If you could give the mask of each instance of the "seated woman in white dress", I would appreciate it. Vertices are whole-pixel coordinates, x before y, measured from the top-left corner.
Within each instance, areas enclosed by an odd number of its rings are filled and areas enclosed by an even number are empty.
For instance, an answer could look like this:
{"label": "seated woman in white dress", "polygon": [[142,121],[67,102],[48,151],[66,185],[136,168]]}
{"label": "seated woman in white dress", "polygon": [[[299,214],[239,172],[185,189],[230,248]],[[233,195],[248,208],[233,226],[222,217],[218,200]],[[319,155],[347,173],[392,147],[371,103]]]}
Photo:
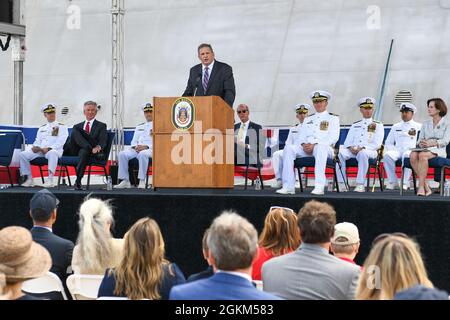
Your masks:
{"label": "seated woman in white dress", "polygon": [[447,107],[444,101],[439,98],[434,98],[427,101],[428,109],[428,115],[433,118],[424,122],[419,136],[419,140],[417,145],[421,150],[412,151],[410,157],[411,165],[419,180],[419,187],[417,193],[418,196],[428,196],[432,194],[432,190],[426,181],[429,167],[429,160],[436,157],[447,157],[446,148],[450,141],[450,123],[446,117],[447,111]]}

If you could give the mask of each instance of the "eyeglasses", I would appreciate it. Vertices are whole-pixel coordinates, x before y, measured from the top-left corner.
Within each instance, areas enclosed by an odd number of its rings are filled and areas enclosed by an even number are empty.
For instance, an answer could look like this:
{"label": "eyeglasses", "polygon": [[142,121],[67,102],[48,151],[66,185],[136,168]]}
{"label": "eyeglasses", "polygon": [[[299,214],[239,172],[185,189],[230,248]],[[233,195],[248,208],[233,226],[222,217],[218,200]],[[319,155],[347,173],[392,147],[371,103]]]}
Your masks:
{"label": "eyeglasses", "polygon": [[285,207],[275,206],[271,206],[273,207],[270,207],[269,211],[271,211],[276,209],[280,209],[284,210],[289,211],[295,214],[295,211],[293,209]]}
{"label": "eyeglasses", "polygon": [[384,233],[377,236],[372,242],[372,247],[377,243],[381,242],[380,241],[385,239],[391,236],[401,237],[402,238],[409,239],[410,237],[404,233],[399,232],[396,232],[392,233]]}
{"label": "eyeglasses", "polygon": [[239,114],[244,113],[245,113],[249,110],[240,110],[236,112]]}

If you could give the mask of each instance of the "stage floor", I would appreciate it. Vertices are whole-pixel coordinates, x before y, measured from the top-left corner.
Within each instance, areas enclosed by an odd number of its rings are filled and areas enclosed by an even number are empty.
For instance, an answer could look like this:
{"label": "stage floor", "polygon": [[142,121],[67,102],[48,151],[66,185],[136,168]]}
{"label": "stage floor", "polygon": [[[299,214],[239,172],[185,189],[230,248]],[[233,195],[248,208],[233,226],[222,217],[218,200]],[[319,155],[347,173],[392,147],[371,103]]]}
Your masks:
{"label": "stage floor", "polygon": [[[409,190],[401,197],[398,190],[392,191],[361,193],[348,192],[344,193],[329,192],[323,196],[310,196],[311,187],[304,194],[298,191],[296,195],[277,195],[274,189],[268,187],[258,192],[251,187],[246,191],[240,186],[230,190],[168,189],[148,190],[132,189],[107,191],[104,185],[91,187],[89,191],[76,191],[66,187],[52,190],[61,201],[58,211],[58,218],[53,231],[63,237],[76,241],[78,231],[77,220],[77,211],[84,198],[89,195],[103,199],[111,199],[114,209],[116,222],[114,232],[115,237],[121,237],[135,221],[144,216],[151,216],[159,223],[165,240],[167,257],[179,265],[186,276],[206,268],[201,251],[201,239],[204,231],[222,210],[234,210],[249,219],[260,232],[262,229],[265,215],[271,206],[286,206],[298,211],[304,203],[312,199],[329,202],[336,208],[338,222],[346,221],[355,223],[359,227],[361,246],[356,261],[362,264],[370,249],[372,240],[379,234],[387,232],[403,232],[416,238],[422,249],[426,265],[433,283],[439,288],[450,290],[450,248],[450,198],[434,194],[429,197],[417,197]],[[31,226],[29,215],[29,201],[33,193],[42,188],[16,188],[0,189],[0,227],[11,225]]]}

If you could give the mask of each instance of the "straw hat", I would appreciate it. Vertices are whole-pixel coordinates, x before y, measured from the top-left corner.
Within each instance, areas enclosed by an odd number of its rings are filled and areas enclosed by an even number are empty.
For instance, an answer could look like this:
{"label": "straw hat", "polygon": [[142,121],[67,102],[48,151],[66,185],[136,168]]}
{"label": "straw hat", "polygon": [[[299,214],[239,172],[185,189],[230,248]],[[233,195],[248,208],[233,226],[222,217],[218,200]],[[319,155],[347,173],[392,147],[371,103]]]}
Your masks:
{"label": "straw hat", "polygon": [[43,275],[50,270],[52,262],[51,258],[47,250],[42,246],[33,241],[31,234],[28,230],[22,227],[12,226],[0,230],[0,273],[4,273],[6,278],[7,282],[23,281],[39,277]]}

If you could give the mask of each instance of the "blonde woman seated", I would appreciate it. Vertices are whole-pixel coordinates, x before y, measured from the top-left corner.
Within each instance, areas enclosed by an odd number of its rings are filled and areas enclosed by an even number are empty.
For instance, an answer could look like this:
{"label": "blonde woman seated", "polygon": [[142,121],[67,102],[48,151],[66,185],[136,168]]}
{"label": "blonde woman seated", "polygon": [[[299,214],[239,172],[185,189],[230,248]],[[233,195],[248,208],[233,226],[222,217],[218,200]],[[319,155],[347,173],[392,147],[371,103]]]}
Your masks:
{"label": "blonde woman seated", "polygon": [[433,286],[427,275],[418,244],[410,238],[404,234],[398,233],[393,234],[382,234],[375,239],[371,251],[365,261],[357,289],[356,296],[356,300],[392,300],[397,292],[419,285],[432,288]]}
{"label": "blonde woman seated", "polygon": [[98,297],[109,296],[127,297],[132,300],[146,299],[157,300],[167,300],[172,287],[179,284],[185,283],[185,277],[181,271],[175,263],[171,263],[164,258],[165,250],[164,241],[158,225],[152,218],[142,218],[135,223],[125,235],[124,252],[123,258],[118,267],[114,269],[107,270],[99,288]]}
{"label": "blonde woman seated", "polygon": [[297,223],[297,216],[291,208],[271,207],[266,217],[263,230],[259,238],[257,258],[253,261],[252,280],[261,280],[262,276],[261,271],[263,263],[272,258],[278,256],[294,251],[300,246],[300,232]]}
{"label": "blonde woman seated", "polygon": [[116,239],[112,237],[111,231],[111,227],[114,223],[111,206],[107,202],[94,198],[89,198],[81,206],[79,212],[79,225],[80,231],[78,237],[76,246],[74,248],[72,260],[72,270],[77,274],[103,275],[106,269],[118,266],[122,256],[123,248],[123,239]]}
{"label": "blonde woman seated", "polygon": [[445,116],[447,112],[447,107],[444,101],[439,98],[429,99],[427,103],[428,109],[428,115],[433,118],[423,123],[419,138],[418,147],[423,150],[412,151],[410,157],[411,166],[418,177],[419,183],[417,194],[419,196],[428,196],[432,194],[432,190],[426,181],[429,167],[429,160],[436,157],[447,157],[446,148],[450,141],[450,124]]}

